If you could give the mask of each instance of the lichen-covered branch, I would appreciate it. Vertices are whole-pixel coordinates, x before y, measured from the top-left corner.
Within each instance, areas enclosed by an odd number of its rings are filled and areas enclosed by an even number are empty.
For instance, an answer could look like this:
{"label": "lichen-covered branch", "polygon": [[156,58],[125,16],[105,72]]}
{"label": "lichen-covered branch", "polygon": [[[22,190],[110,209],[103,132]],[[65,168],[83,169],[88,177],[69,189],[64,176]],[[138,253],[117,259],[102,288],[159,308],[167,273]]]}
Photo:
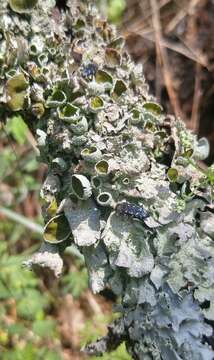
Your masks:
{"label": "lichen-covered branch", "polygon": [[206,139],[197,140],[195,136],[187,130],[181,120],[165,115],[162,108],[149,93],[141,65],[135,65],[126,51],[123,38],[117,35],[116,30],[100,17],[92,1],[68,1],[65,12],[58,11],[53,0],[1,0],[0,8],[0,121],[8,121],[16,114],[21,115],[36,136],[40,153],[40,160],[48,165],[48,174],[41,191],[44,222],[44,246],[26,263],[33,267],[50,268],[57,276],[62,270],[62,261],[59,255],[66,246],[74,243],[83,255],[88,270],[90,287],[95,293],[109,287],[122,301],[117,307],[121,317],[110,326],[107,335],[93,344],[85,346],[87,353],[99,354],[114,349],[124,340],[127,348],[133,359],[178,360],[211,360],[214,356],[214,350],[203,341],[213,334],[209,323],[214,320],[214,234],[213,230],[214,216],[213,196],[214,168],[201,169],[197,161],[206,158],[209,148]]}

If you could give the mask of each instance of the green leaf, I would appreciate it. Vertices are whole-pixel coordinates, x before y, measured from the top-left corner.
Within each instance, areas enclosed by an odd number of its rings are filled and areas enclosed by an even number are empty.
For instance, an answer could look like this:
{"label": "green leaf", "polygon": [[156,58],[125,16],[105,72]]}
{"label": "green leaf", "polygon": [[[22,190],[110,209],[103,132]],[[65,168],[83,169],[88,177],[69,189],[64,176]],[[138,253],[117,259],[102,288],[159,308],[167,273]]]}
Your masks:
{"label": "green leaf", "polygon": [[55,351],[49,351],[48,349],[44,348],[43,347],[43,352],[39,351],[38,358],[40,360],[40,359],[51,360],[63,360],[59,353]]}
{"label": "green leaf", "polygon": [[35,319],[37,315],[40,311],[43,311],[48,304],[47,297],[41,294],[35,289],[28,289],[22,296],[19,301],[17,305],[17,311],[18,315],[26,319]]}
{"label": "green leaf", "polygon": [[35,360],[35,349],[32,343],[29,343],[20,349],[18,348],[16,348],[12,351],[8,351],[4,354],[3,355],[2,360],[24,360],[22,359],[31,360]]}
{"label": "green leaf", "polygon": [[109,21],[115,23],[119,22],[120,19],[125,9],[126,3],[126,1],[124,0],[109,0],[108,5],[108,17]]}
{"label": "green leaf", "polygon": [[25,99],[27,92],[28,83],[22,73],[15,75],[8,80],[6,86],[7,99],[7,103],[9,107],[12,111],[18,111],[23,109],[24,105]]}
{"label": "green leaf", "polygon": [[211,165],[207,170],[207,175],[208,181],[212,184],[210,185],[214,185],[214,165]]}
{"label": "green leaf", "polygon": [[20,145],[24,144],[26,140],[27,130],[28,129],[23,119],[20,115],[16,115],[18,116],[13,116],[12,118],[8,119],[8,121],[6,125],[6,131],[13,136],[17,143]]}
{"label": "green leaf", "polygon": [[[123,343],[114,351],[109,354],[105,354],[102,356],[102,360],[131,360],[131,358],[129,354],[127,352],[125,346],[125,344]],[[96,360],[100,359],[100,357],[92,357],[91,360]]]}
{"label": "green leaf", "polygon": [[8,334],[11,335],[23,335],[25,334],[26,330],[25,326],[21,323],[17,323],[19,322],[12,324],[7,327]]}
{"label": "green leaf", "polygon": [[50,319],[51,320],[36,320],[33,324],[32,331],[33,329],[34,334],[35,334],[41,337],[51,338],[54,336],[55,330],[55,323],[54,321]]}
{"label": "green leaf", "polygon": [[83,291],[87,289],[88,285],[88,280],[87,271],[84,267],[83,269],[76,271],[72,271],[72,273],[69,273],[62,278],[63,288],[64,292],[69,293],[71,293],[74,298],[78,298],[83,292]]}

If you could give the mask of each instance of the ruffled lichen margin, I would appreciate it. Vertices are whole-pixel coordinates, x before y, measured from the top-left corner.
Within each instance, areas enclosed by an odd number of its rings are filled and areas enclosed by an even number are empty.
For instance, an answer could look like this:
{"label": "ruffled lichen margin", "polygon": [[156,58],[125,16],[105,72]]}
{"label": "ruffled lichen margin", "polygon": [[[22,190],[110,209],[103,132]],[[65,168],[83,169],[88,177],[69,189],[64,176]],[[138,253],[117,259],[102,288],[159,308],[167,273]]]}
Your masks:
{"label": "ruffled lichen margin", "polygon": [[[48,165],[48,174],[41,191],[45,224],[44,243],[39,251],[26,263],[33,267],[39,266],[51,268],[57,276],[63,271],[60,253],[73,242],[84,256],[89,275],[90,287],[95,294],[108,287],[119,297],[115,309],[121,317],[109,326],[107,335],[95,343],[85,346],[87,354],[98,354],[115,349],[123,340],[133,359],[179,360],[210,360],[214,358],[214,351],[206,342],[212,334],[212,323],[214,319],[214,221],[213,194],[214,172],[211,166],[207,172],[199,167],[196,160],[205,158],[209,151],[205,138],[198,142],[195,136],[188,131],[180,120],[165,115],[161,107],[149,93],[144,79],[141,65],[135,65],[124,48],[124,41],[106,21],[100,19],[96,9],[90,1],[68,1],[65,12],[58,11],[53,0],[2,0],[0,4],[0,111],[1,121],[6,121],[15,114],[21,115],[37,138],[41,161]],[[143,221],[137,215],[127,216],[117,212],[117,204],[124,201],[144,209],[150,216]]]}

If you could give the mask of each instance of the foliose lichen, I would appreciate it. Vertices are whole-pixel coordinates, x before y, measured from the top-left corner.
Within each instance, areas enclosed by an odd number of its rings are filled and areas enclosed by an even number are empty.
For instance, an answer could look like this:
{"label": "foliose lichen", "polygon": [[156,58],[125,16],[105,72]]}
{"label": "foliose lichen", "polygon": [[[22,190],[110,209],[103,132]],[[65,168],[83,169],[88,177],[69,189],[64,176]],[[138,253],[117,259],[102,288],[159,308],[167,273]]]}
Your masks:
{"label": "foliose lichen", "polygon": [[[84,256],[89,275],[90,287],[95,293],[109,287],[121,301],[115,309],[121,314],[121,318],[111,325],[107,336],[84,348],[90,354],[101,354],[118,346],[121,341],[125,341],[127,349],[134,359],[179,360],[210,360],[214,358],[214,350],[204,342],[212,333],[211,323],[214,319],[214,213],[213,200],[214,170],[213,166],[206,171],[198,165],[197,160],[206,158],[208,151],[208,145],[205,139],[197,141],[196,136],[186,129],[181,120],[165,115],[162,108],[149,93],[141,64],[135,65],[124,47],[124,41],[108,23],[100,18],[91,1],[67,1],[66,12],[59,12],[53,0],[2,0],[0,4],[0,111],[1,121],[5,121],[18,112],[37,137],[41,161],[48,165],[47,177],[41,191],[45,224],[44,237],[45,245],[27,263],[32,266],[37,265],[49,267],[59,276],[62,266],[59,254],[67,246],[74,242]],[[129,216],[127,211],[117,211],[117,206],[126,202],[133,216]],[[140,207],[148,217],[135,216]]]}

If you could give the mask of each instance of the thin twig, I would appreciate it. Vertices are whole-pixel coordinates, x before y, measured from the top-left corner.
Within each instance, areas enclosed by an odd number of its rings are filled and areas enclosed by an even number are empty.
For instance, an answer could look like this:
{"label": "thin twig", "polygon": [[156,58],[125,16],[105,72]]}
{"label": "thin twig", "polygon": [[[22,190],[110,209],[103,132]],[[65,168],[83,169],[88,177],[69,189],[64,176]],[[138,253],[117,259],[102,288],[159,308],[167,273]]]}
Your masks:
{"label": "thin twig", "polygon": [[[200,54],[197,53],[186,44],[183,40],[179,38],[179,39],[182,43],[183,44],[178,44],[163,37],[162,37],[160,41],[160,45],[163,47],[167,48],[176,52],[200,64],[208,70],[211,70],[207,63],[206,58]],[[149,29],[145,29],[143,30],[139,28],[138,31],[123,31],[123,36],[127,38],[129,36],[132,34],[137,34],[149,41],[155,42],[155,35],[153,30]]]}
{"label": "thin twig", "polygon": [[173,83],[170,68],[167,52],[165,48],[161,46],[162,34],[161,29],[161,25],[160,21],[159,12],[156,0],[150,0],[153,13],[152,19],[155,32],[156,46],[157,55],[159,59],[163,66],[163,73],[167,90],[173,109],[176,116],[179,117],[182,115],[178,100],[173,87]]}
{"label": "thin twig", "polygon": [[[145,9],[145,5],[144,1],[140,3],[139,4],[139,0],[138,0],[133,3],[132,1],[130,7],[128,7],[127,12],[128,15],[125,15],[125,19],[123,22],[123,26],[125,27],[129,26],[130,29],[134,27],[134,31],[136,31],[136,27],[139,27],[140,25],[140,29],[142,29],[142,25],[145,26],[146,21],[151,17],[152,13],[149,4]],[[172,0],[160,0],[158,6],[160,10]],[[142,14],[136,13],[136,9],[133,10],[133,9],[136,3],[140,8],[142,10]],[[136,21],[136,17],[139,17],[139,20]],[[142,16],[143,13],[143,18]]]}
{"label": "thin twig", "polygon": [[201,68],[200,64],[197,63],[196,65],[195,80],[194,90],[193,103],[191,117],[190,124],[190,128],[196,133],[198,133],[199,123],[199,110],[201,98],[201,74]]}
{"label": "thin twig", "polygon": [[186,16],[190,14],[190,13],[196,6],[201,0],[193,0],[188,4],[189,3],[185,4],[188,6],[186,8],[182,6],[177,2],[176,3],[177,7],[180,8],[180,9],[169,23],[166,28],[166,33],[171,32],[175,29],[175,28]]}

